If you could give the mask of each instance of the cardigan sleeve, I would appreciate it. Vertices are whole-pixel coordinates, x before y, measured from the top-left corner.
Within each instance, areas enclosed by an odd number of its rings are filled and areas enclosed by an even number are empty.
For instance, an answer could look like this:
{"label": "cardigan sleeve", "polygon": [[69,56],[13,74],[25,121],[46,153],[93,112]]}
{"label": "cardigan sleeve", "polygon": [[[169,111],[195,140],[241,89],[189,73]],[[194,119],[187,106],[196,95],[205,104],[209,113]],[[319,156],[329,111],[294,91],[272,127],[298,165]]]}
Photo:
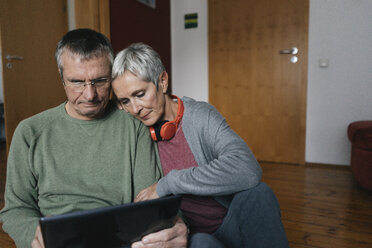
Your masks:
{"label": "cardigan sleeve", "polygon": [[169,194],[188,194],[218,196],[231,194],[254,187],[260,182],[262,174],[262,170],[247,144],[231,129],[223,117],[213,106],[206,103],[193,101],[190,103],[185,102],[185,113],[182,126],[186,139],[198,165],[199,166],[182,170],[174,170],[160,180],[157,187],[157,193],[161,196]]}
{"label": "cardigan sleeve", "polygon": [[30,157],[32,138],[25,125],[21,123],[17,128],[14,134],[11,145],[7,165],[7,174],[5,194],[5,207],[1,210],[0,215],[1,222],[3,223],[3,228],[13,239],[18,247],[30,247],[37,227],[39,218],[41,215],[37,203],[37,180],[32,172],[30,162]]}

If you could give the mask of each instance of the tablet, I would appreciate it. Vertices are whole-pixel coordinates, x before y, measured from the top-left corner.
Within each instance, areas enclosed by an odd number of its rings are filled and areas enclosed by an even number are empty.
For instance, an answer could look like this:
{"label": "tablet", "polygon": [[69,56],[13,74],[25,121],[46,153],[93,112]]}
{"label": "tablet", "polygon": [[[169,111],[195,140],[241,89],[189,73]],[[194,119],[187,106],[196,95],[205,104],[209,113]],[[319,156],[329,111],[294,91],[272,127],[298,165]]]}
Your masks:
{"label": "tablet", "polygon": [[131,243],[139,240],[146,235],[163,229],[172,227],[174,225],[181,201],[182,196],[168,196],[152,200],[121,205],[76,212],[54,216],[40,218],[40,224],[45,245],[46,248],[87,247],[92,248],[96,247],[103,248],[130,247]]}

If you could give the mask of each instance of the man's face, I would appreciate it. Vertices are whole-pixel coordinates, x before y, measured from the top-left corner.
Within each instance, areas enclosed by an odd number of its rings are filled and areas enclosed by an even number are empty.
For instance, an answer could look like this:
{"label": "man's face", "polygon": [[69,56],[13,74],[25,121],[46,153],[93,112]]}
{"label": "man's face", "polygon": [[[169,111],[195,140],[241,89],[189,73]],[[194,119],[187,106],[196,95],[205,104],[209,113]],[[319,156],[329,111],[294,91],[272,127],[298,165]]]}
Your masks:
{"label": "man's face", "polygon": [[[92,120],[101,116],[104,112],[110,96],[111,82],[109,82],[102,87],[97,87],[89,83],[92,81],[96,81],[102,78],[110,78],[111,76],[110,64],[107,56],[95,57],[88,60],[84,60],[79,56],[68,51],[64,51],[61,57],[63,72],[63,80],[65,85],[64,87],[68,101],[66,105],[66,111],[71,117],[83,120]],[[88,83],[81,92],[77,92],[76,88],[72,87],[72,84],[77,82],[83,82]]]}

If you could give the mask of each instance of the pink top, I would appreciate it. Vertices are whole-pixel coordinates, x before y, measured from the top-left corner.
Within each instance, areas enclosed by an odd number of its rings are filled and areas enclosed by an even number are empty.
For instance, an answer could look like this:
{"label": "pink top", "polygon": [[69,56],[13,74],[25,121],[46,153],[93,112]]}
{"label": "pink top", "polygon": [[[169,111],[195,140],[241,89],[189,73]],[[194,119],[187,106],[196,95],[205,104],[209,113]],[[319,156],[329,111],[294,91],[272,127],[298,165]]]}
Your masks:
{"label": "pink top", "polygon": [[[211,197],[188,195],[184,195],[181,205],[181,209],[188,223],[191,233],[200,232],[212,233],[217,230],[226,214],[228,210]],[[176,135],[170,141],[159,141],[158,143],[159,153],[162,165],[164,176],[168,174],[172,170],[180,170],[198,166],[187,142],[182,129],[182,121],[181,124],[177,131]]]}

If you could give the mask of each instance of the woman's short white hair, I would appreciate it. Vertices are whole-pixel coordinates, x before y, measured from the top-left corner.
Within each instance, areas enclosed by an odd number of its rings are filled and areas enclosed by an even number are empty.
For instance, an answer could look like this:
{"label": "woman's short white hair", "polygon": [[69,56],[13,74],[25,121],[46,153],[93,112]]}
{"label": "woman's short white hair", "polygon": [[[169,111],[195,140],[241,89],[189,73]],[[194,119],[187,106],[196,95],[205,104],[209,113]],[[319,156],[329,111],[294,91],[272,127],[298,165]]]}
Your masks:
{"label": "woman's short white hair", "polygon": [[118,53],[114,61],[112,71],[112,80],[122,75],[127,71],[128,71],[140,78],[142,80],[148,82],[153,82],[157,87],[160,74],[165,71],[165,68],[158,53],[149,46],[143,43],[134,43],[128,47]]}

